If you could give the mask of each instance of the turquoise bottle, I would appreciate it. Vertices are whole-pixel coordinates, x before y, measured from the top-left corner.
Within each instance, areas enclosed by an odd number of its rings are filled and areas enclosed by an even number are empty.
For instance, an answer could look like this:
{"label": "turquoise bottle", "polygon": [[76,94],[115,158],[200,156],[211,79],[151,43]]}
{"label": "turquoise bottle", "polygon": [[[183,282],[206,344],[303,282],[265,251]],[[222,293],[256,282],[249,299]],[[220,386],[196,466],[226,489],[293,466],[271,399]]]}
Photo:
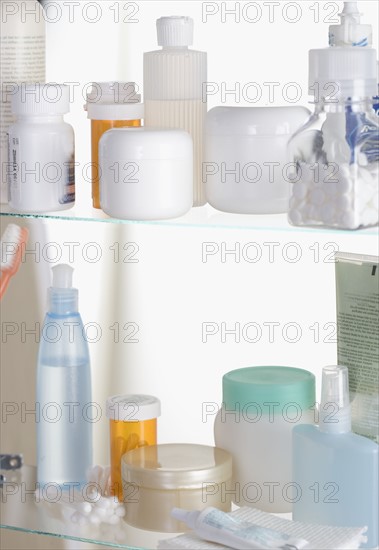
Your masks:
{"label": "turquoise bottle", "polygon": [[323,368],[321,405],[319,426],[311,425],[300,425],[293,428],[293,479],[297,492],[297,497],[293,507],[293,517],[294,521],[345,527],[367,527],[367,542],[361,548],[376,548],[378,544],[378,444],[367,438],[351,433],[351,416],[348,383],[348,368],[336,366]]}

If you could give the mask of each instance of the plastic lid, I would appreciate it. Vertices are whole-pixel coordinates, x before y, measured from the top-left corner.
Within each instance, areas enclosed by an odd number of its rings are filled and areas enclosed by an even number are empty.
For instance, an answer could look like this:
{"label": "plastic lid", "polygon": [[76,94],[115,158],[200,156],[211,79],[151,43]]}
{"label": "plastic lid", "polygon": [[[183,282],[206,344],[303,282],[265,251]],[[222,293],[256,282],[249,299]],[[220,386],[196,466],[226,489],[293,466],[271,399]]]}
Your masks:
{"label": "plastic lid", "polygon": [[244,135],[259,136],[266,136],[281,135],[290,136],[304,124],[309,118],[311,114],[309,110],[303,107],[229,107],[224,106],[212,108],[208,113],[206,120],[206,134],[214,136],[226,135],[240,136]]}
{"label": "plastic lid", "polygon": [[121,460],[122,468],[122,477],[124,482],[133,483],[146,488],[171,490],[201,488],[204,483],[219,483],[231,479],[232,473],[232,457],[227,451],[214,447],[192,444],[164,444],[137,448],[123,455]]}
{"label": "plastic lid", "polygon": [[118,421],[133,422],[149,420],[159,417],[161,413],[161,404],[159,399],[151,395],[135,394],[129,395],[115,395],[108,398],[106,404],[106,414],[109,419]]}
{"label": "plastic lid", "polygon": [[262,366],[258,367],[249,367],[235,370],[223,375],[223,402],[226,409],[231,410],[243,409],[246,405],[253,403],[257,404],[266,412],[267,403],[277,403],[281,413],[282,408],[291,403],[295,403],[302,409],[307,409],[315,405],[315,377],[312,373],[302,369],[280,366]]}
{"label": "plastic lid", "polygon": [[143,127],[141,128],[115,128],[105,132],[101,138],[99,145],[100,154],[102,158],[113,159],[116,161],[136,161],[150,159],[157,159],[161,160],[170,159],[186,159],[193,154],[192,137],[186,132],[181,130],[159,129]]}
{"label": "plastic lid", "polygon": [[347,367],[341,366],[329,366],[322,369],[322,385],[320,411],[320,430],[331,433],[345,433],[351,431],[351,412],[349,392],[349,384],[348,371]]}
{"label": "plastic lid", "polygon": [[72,281],[74,269],[70,266],[65,264],[60,264],[53,267],[52,272],[53,276],[52,287],[49,288],[48,293],[49,311],[56,314],[63,315],[78,311],[78,290],[72,287]]}
{"label": "plastic lid", "polygon": [[331,25],[329,28],[329,46],[359,46],[364,47],[372,45],[372,26],[367,24],[361,24],[360,20],[361,14],[358,10],[357,1],[348,1],[344,3],[344,10],[339,14],[342,22],[338,25]]}
{"label": "plastic lid", "polygon": [[44,84],[40,83],[26,84],[24,83],[19,85],[18,89],[11,99],[11,107],[13,115],[64,115],[70,111],[70,91],[68,86],[54,83],[50,83]]}
{"label": "plastic lid", "polygon": [[141,102],[141,95],[137,93],[137,85],[133,82],[125,82],[114,81],[110,82],[94,82],[91,89],[87,94],[87,102],[84,107],[88,114],[88,119],[101,120],[141,120],[144,115],[144,108]]}
{"label": "plastic lid", "polygon": [[376,52],[373,48],[349,46],[351,47],[333,47],[309,51],[309,93],[316,96],[316,102],[325,97],[326,98],[331,97],[334,101],[339,98],[348,97],[372,97],[376,95],[377,91],[377,81]]}
{"label": "plastic lid", "polygon": [[165,47],[187,47],[193,44],[194,23],[192,18],[183,16],[170,16],[168,17],[162,17],[157,20],[157,25],[158,45]]}

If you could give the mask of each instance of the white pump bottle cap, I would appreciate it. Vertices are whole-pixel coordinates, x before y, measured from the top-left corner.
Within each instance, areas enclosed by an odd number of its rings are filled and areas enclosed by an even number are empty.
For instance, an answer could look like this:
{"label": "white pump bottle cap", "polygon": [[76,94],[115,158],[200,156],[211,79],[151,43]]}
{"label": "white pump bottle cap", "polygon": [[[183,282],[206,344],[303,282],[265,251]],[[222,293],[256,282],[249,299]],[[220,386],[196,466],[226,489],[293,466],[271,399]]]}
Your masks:
{"label": "white pump bottle cap", "polygon": [[344,10],[339,14],[342,22],[338,25],[331,25],[329,29],[329,42],[330,46],[347,46],[364,47],[372,45],[372,26],[368,24],[361,24],[360,20],[361,14],[358,10],[357,1],[348,1],[344,3]]}
{"label": "white pump bottle cap", "polygon": [[72,283],[73,273],[74,269],[70,266],[65,264],[61,264],[52,268],[53,276],[53,281],[52,286],[55,288],[72,288]]}
{"label": "white pump bottle cap", "polygon": [[157,22],[158,45],[165,47],[187,47],[193,44],[194,26],[193,18],[182,16],[171,16],[169,17],[161,17]]}

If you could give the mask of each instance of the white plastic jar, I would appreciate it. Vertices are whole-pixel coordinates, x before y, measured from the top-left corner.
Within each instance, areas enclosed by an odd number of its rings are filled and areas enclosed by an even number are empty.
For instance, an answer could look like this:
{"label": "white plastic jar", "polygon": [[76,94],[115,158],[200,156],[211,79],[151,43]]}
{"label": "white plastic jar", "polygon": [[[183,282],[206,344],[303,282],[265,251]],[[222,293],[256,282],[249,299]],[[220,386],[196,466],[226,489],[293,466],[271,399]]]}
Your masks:
{"label": "white plastic jar", "polygon": [[216,107],[209,111],[206,122],[205,157],[203,167],[203,181],[205,185],[207,201],[215,208],[226,212],[248,214],[271,214],[287,212],[290,189],[287,143],[294,132],[303,125],[310,115],[309,109],[301,107]]}
{"label": "white plastic jar", "polygon": [[251,506],[273,514],[291,512],[293,500],[299,497],[296,487],[292,484],[292,429],[297,424],[314,424],[315,386],[315,378],[313,374],[305,370],[290,367],[272,366],[240,368],[223,376],[223,402],[215,421],[215,442],[217,447],[227,450],[233,457],[233,502],[239,506]]}
{"label": "white plastic jar", "polygon": [[75,145],[74,130],[68,123],[64,122],[63,115],[70,111],[69,87],[64,85],[35,83],[37,84],[21,84],[11,100],[12,113],[18,119],[9,129],[9,161],[8,170],[9,204],[12,210],[19,212],[36,213],[64,210],[72,207],[75,202]]}
{"label": "white plastic jar", "polygon": [[115,218],[134,220],[146,220],[167,219],[181,216],[191,209],[193,202],[193,148],[191,136],[186,131],[145,128],[118,128],[107,131],[101,138],[99,148],[100,180],[100,204],[104,212]]}

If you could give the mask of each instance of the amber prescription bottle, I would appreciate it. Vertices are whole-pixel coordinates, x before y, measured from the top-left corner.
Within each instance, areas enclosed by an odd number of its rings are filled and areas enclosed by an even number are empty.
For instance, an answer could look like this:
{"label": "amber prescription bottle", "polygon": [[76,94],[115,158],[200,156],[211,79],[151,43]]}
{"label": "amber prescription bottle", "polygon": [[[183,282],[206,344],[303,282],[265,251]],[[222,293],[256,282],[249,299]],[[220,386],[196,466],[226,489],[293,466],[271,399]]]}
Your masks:
{"label": "amber prescription bottle", "polygon": [[100,204],[99,183],[100,179],[99,166],[99,141],[102,135],[107,131],[113,128],[130,127],[140,127],[144,114],[144,107],[141,101],[141,96],[136,93],[136,84],[132,82],[93,82],[91,91],[87,95],[87,101],[85,109],[91,122],[92,166],[92,193],[93,207],[100,209]]}
{"label": "amber prescription bottle", "polygon": [[158,398],[148,395],[136,395],[120,395],[112,396],[107,399],[106,410],[107,416],[110,421],[110,447],[111,469],[111,491],[121,502],[123,498],[121,470],[121,457],[130,450],[148,445],[157,445],[157,419],[160,415],[161,411],[161,405]]}

